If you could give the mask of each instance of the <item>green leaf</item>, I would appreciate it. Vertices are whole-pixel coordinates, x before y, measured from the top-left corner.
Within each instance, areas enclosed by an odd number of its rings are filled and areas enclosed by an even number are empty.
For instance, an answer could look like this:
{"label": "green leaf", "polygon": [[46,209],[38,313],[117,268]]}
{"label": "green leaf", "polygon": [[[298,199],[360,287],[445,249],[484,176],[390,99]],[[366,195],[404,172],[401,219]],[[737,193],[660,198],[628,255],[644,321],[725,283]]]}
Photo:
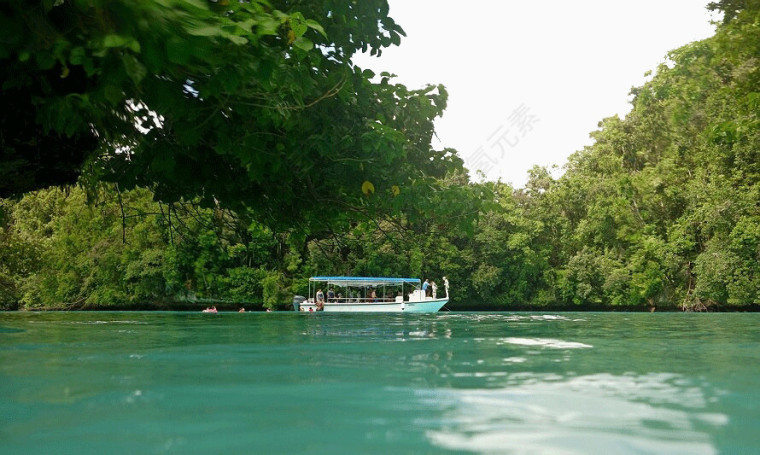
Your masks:
{"label": "green leaf", "polygon": [[108,48],[127,48],[137,53],[141,52],[140,51],[140,45],[138,41],[133,37],[124,36],[116,34],[108,34],[103,39],[103,47]]}
{"label": "green leaf", "polygon": [[224,33],[224,37],[235,44],[240,45],[245,45],[249,42],[247,38],[240,36],[228,33]]}
{"label": "green leaf", "polygon": [[85,50],[82,46],[77,46],[71,50],[69,58],[70,63],[74,65],[80,65],[84,62],[85,56],[86,58]]}
{"label": "green leaf", "polygon": [[116,105],[122,101],[123,97],[123,93],[119,87],[109,84],[104,87],[104,95],[107,101],[109,101],[112,105]]}
{"label": "green leaf", "polygon": [[305,23],[308,27],[313,29],[320,33],[324,38],[328,38],[328,37],[322,26],[316,21],[311,19],[307,19]]}
{"label": "green leaf", "polygon": [[271,16],[266,16],[263,20],[259,22],[257,26],[255,31],[258,36],[270,36],[277,35],[280,27],[281,23],[280,21]]}
{"label": "green leaf", "polygon": [[296,39],[293,44],[296,47],[305,51],[309,51],[310,50],[314,47],[314,43],[310,40],[309,39],[302,36]]}
{"label": "green leaf", "polygon": [[46,52],[40,52],[35,54],[35,59],[38,67],[42,70],[47,70],[52,68],[56,64],[56,60],[50,53]]}
{"label": "green leaf", "polygon": [[296,12],[291,14],[288,21],[291,29],[294,33],[297,38],[302,36],[307,31],[308,27],[305,18],[300,12]]}
{"label": "green leaf", "polygon": [[397,46],[401,44],[401,36],[397,33],[391,33],[391,36],[390,36],[392,44]]}
{"label": "green leaf", "polygon": [[139,85],[142,80],[147,74],[147,70],[140,61],[131,54],[126,54],[122,56],[122,61],[127,75],[131,78],[135,85]]}
{"label": "green leaf", "polygon": [[185,41],[175,37],[168,40],[165,45],[168,59],[174,63],[183,64],[187,64],[190,60],[191,55],[189,47]]}
{"label": "green leaf", "polygon": [[221,28],[216,24],[210,24],[203,22],[199,22],[193,24],[186,27],[186,29],[190,35],[197,36],[203,36],[207,37],[212,36],[217,36],[221,34]]}
{"label": "green leaf", "polygon": [[235,23],[236,27],[246,33],[251,33],[253,29],[259,22],[258,20],[251,18],[248,19],[240,22]]}
{"label": "green leaf", "polygon": [[162,153],[155,156],[154,157],[151,162],[151,169],[158,174],[162,174],[171,173],[175,166],[174,161],[169,153]]}

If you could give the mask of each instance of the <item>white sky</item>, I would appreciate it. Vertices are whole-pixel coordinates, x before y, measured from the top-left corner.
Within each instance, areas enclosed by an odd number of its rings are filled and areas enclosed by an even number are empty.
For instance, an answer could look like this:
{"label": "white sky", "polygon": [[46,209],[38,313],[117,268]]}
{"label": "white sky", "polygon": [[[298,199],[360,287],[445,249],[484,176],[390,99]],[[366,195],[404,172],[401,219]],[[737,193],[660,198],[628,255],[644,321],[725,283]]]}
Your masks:
{"label": "white sky", "polygon": [[630,109],[628,92],[645,81],[644,73],[665,61],[666,53],[685,44],[711,36],[714,32],[710,14],[704,9],[709,0],[547,0],[543,1],[517,0],[389,0],[391,17],[408,33],[399,46],[386,49],[380,58],[358,55],[354,60],[360,67],[397,74],[396,80],[410,88],[420,88],[428,84],[444,84],[449,92],[448,107],[443,117],[436,122],[438,141],[434,140],[434,148],[454,147],[464,158],[473,178],[478,167],[491,180],[501,179],[518,187],[525,186],[528,170],[534,165],[563,165],[570,154],[591,143],[589,136],[601,119],[617,114],[623,117]]}

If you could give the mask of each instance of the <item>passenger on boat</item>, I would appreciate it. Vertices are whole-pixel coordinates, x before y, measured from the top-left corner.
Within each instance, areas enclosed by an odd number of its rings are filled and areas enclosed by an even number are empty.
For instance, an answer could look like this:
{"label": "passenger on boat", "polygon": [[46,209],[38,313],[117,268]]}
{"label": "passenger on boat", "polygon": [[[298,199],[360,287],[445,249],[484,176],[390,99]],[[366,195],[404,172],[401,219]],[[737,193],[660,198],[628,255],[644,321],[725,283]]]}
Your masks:
{"label": "passenger on boat", "polygon": [[321,301],[317,301],[315,305],[316,309],[316,311],[324,311],[324,301],[323,301],[319,300]]}
{"label": "passenger on boat", "polygon": [[429,283],[428,279],[425,279],[424,284],[423,282],[422,288],[424,295],[427,296],[429,295]]}
{"label": "passenger on boat", "polygon": [[371,301],[377,302],[378,300],[377,295],[375,289],[372,289],[371,291],[370,298],[373,300]]}
{"label": "passenger on boat", "polygon": [[332,302],[335,298],[335,293],[332,288],[328,290],[327,295],[327,302]]}
{"label": "passenger on boat", "polygon": [[432,290],[432,298],[435,299],[436,299],[437,293],[437,286],[435,282],[433,281],[432,281],[430,286]]}
{"label": "passenger on boat", "polygon": [[316,301],[319,302],[324,302],[324,294],[322,290],[320,289],[318,289],[316,295]]}

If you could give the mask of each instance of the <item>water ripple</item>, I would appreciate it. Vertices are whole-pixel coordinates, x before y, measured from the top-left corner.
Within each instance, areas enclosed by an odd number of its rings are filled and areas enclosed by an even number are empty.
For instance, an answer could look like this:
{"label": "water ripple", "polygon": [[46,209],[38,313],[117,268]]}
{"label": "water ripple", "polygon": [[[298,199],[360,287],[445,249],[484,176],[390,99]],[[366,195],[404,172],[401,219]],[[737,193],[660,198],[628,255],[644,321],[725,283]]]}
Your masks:
{"label": "water ripple", "polygon": [[527,338],[510,337],[500,340],[505,343],[510,344],[526,346],[540,346],[549,348],[560,349],[594,348],[592,347],[594,346],[578,342],[573,342],[554,339],[540,338]]}
{"label": "water ripple", "polygon": [[[526,379],[518,385],[498,390],[488,389],[417,391],[422,403],[433,402],[446,410],[442,420],[425,434],[432,443],[445,449],[483,453],[545,454],[632,453],[707,454],[717,453],[708,435],[729,423],[726,415],[702,411],[707,400],[701,388],[681,376],[669,374],[627,375],[598,374],[550,381],[543,378]],[[437,423],[427,422],[429,429]]]}

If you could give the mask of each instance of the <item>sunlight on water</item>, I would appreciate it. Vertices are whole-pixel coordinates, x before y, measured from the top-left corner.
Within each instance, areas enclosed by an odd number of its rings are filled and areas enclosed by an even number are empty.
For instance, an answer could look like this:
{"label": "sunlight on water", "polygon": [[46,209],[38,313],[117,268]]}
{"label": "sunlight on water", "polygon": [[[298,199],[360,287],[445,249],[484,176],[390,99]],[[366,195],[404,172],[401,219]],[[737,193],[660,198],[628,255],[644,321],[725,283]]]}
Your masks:
{"label": "sunlight on water", "polygon": [[527,338],[517,338],[509,337],[502,340],[505,343],[528,346],[541,346],[550,348],[563,349],[591,348],[594,346],[582,343],[565,341],[553,339]]}
{"label": "sunlight on water", "polygon": [[599,453],[632,453],[707,454],[717,453],[709,435],[728,423],[728,417],[720,413],[700,412],[707,399],[697,386],[684,386],[686,379],[672,375],[620,376],[601,374],[567,379],[539,376],[522,378],[524,384],[496,390],[475,390],[417,391],[422,404],[433,402],[446,408],[443,419],[446,423],[441,429],[428,431],[427,435],[434,444],[448,449],[472,451],[477,453],[576,454]]}

